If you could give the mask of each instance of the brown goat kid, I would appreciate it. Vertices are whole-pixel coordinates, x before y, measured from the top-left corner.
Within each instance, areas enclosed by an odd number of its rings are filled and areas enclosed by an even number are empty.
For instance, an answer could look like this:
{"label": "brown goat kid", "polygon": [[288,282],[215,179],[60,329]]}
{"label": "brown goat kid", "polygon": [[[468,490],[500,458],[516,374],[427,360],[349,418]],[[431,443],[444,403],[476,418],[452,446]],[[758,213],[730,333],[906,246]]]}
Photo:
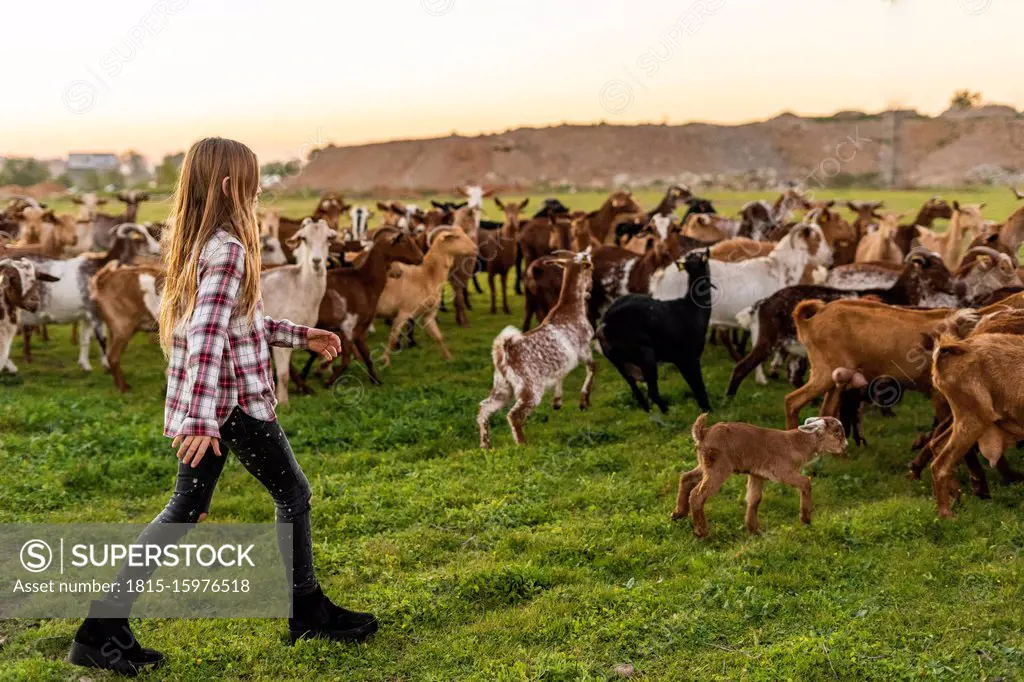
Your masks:
{"label": "brown goat kid", "polygon": [[677,520],[692,514],[694,534],[706,538],[708,530],[704,509],[706,501],[717,492],[733,473],[748,473],[746,527],[749,533],[759,533],[757,511],[766,479],[796,488],[800,494],[800,518],[803,523],[810,524],[812,511],[811,479],[801,474],[800,469],[821,454],[830,454],[842,457],[846,456],[847,440],[841,423],[836,418],[810,418],[798,428],[785,431],[763,428],[739,422],[725,422],[706,427],[707,413],[698,416],[692,428],[692,437],[696,443],[698,466],[680,477],[676,505],[670,519]]}

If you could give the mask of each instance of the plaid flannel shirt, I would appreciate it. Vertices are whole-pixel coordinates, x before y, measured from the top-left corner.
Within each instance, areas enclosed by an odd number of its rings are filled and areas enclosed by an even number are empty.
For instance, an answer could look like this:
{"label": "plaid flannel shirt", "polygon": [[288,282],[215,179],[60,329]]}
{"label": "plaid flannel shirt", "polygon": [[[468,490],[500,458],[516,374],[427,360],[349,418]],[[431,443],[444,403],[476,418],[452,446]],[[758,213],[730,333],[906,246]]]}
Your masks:
{"label": "plaid flannel shirt", "polygon": [[180,324],[174,333],[169,364],[164,433],[168,437],[196,435],[220,438],[220,428],[236,405],[252,417],[266,421],[274,421],[276,400],[269,347],[307,348],[309,328],[263,316],[262,301],[258,305],[254,321],[250,326],[245,311],[237,309],[237,297],[245,268],[243,244],[223,230],[218,230],[203,249],[199,260],[197,300],[191,319]]}

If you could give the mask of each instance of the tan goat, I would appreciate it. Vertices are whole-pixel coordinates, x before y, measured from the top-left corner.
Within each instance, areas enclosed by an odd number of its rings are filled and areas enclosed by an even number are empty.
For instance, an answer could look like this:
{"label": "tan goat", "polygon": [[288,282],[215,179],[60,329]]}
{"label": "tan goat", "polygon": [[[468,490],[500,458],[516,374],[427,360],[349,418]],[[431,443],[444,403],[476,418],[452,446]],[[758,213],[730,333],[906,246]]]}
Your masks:
{"label": "tan goat", "polygon": [[965,242],[978,236],[985,230],[985,222],[981,212],[985,204],[962,205],[954,200],[953,205],[954,211],[947,230],[943,233],[938,233],[932,230],[921,226],[917,227],[917,239],[921,246],[929,250],[939,253],[950,270],[956,270],[959,266],[965,251]]}
{"label": "tan goat", "polygon": [[704,509],[705,502],[717,492],[733,473],[748,473],[746,527],[749,533],[759,533],[757,511],[766,479],[798,488],[800,495],[800,518],[804,524],[810,523],[812,510],[811,480],[800,472],[801,468],[821,454],[846,455],[847,442],[841,422],[833,417],[808,418],[804,425],[785,431],[763,428],[739,422],[720,423],[707,428],[707,413],[697,417],[691,432],[697,447],[698,466],[680,477],[676,506],[671,518],[677,520],[692,514],[694,534],[701,538],[707,536],[708,530]]}
{"label": "tan goat", "polygon": [[460,228],[440,227],[433,229],[428,238],[429,247],[420,266],[401,265],[401,276],[388,281],[377,303],[377,317],[393,320],[388,346],[380,361],[384,367],[389,366],[391,354],[398,342],[403,328],[408,320],[413,320],[423,326],[427,333],[436,340],[445,359],[450,360],[452,356],[446,347],[436,320],[441,300],[442,289],[456,260],[460,258],[475,258],[477,250],[475,242]]}

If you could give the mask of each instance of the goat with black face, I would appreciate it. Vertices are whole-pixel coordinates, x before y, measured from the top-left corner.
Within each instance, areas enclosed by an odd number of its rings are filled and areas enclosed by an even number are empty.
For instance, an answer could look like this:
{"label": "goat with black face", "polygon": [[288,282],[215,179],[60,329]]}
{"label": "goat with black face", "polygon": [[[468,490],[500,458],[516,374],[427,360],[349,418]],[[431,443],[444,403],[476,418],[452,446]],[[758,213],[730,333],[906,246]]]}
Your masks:
{"label": "goat with black face", "polygon": [[604,355],[612,362],[629,385],[636,400],[645,411],[650,409],[648,401],[637,385],[638,380],[646,382],[650,399],[663,412],[667,412],[667,404],[658,391],[657,363],[670,362],[677,367],[689,385],[700,408],[705,412],[711,409],[703,379],[700,363],[710,320],[714,285],[710,277],[708,248],[688,253],[677,265],[688,273],[689,289],[685,297],[666,301],[654,299],[644,295],[633,294],[617,299],[605,314],[597,334]]}

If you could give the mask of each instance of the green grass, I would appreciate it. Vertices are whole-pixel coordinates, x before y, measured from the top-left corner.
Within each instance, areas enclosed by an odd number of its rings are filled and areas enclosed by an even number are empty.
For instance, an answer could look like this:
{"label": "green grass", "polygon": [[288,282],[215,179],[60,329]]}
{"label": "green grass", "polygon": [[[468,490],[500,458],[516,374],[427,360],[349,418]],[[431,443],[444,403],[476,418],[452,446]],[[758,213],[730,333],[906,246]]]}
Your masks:
{"label": "green grass", "polygon": [[[669,415],[648,415],[635,408],[625,384],[602,358],[590,412],[574,409],[582,368],[567,381],[567,408],[555,413],[548,398],[528,421],[528,447],[515,448],[504,419],[494,421],[495,451],[478,451],[474,412],[491,385],[490,342],[503,325],[521,322],[521,298],[512,317],[487,314],[484,296],[476,296],[471,328],[459,329],[442,313],[442,328],[456,358],[447,364],[424,334],[382,374],[385,386],[372,389],[358,368],[342,388],[295,399],[279,416],[313,488],[314,551],[324,588],[342,604],[373,610],[382,620],[381,632],[364,646],[305,643],[293,648],[282,643],[285,623],[277,620],[137,621],[133,626],[145,644],[167,652],[170,664],[147,679],[562,680],[615,678],[614,665],[631,662],[640,680],[1020,679],[1024,673],[1024,490],[993,483],[990,502],[965,497],[952,521],[938,520],[927,482],[911,482],[904,473],[913,434],[931,420],[927,402],[910,395],[891,420],[869,412],[865,426],[869,444],[844,461],[826,458],[813,464],[815,514],[812,526],[799,524],[797,492],[769,483],[760,510],[764,535],[750,538],[743,529],[744,477],[733,477],[708,505],[711,537],[694,539],[689,521],[669,523],[679,471],[695,463],[689,428],[698,411],[676,370],[663,367]],[[171,489],[176,461],[161,432],[163,359],[144,334],[136,337],[122,362],[134,392],[121,397],[103,372],[81,374],[65,327],[51,327],[49,344],[36,343],[37,359],[16,378],[0,377],[0,522],[148,521],[163,507]],[[0,622],[0,679],[108,679],[61,662],[77,622],[52,620]],[[722,398],[732,365],[721,348],[709,347],[703,364],[717,420],[736,419],[779,428],[787,385],[746,383],[731,404]],[[211,522],[272,522],[273,504],[258,483],[231,460],[213,500]],[[1001,218],[1014,206],[1008,191],[956,194],[963,201],[989,201],[989,215]],[[911,210],[930,193],[848,192],[850,197],[884,196],[892,207]],[[711,194],[727,212],[753,195]],[[574,207],[598,204],[597,194],[564,197]],[[312,201],[287,207],[300,216]]]}

